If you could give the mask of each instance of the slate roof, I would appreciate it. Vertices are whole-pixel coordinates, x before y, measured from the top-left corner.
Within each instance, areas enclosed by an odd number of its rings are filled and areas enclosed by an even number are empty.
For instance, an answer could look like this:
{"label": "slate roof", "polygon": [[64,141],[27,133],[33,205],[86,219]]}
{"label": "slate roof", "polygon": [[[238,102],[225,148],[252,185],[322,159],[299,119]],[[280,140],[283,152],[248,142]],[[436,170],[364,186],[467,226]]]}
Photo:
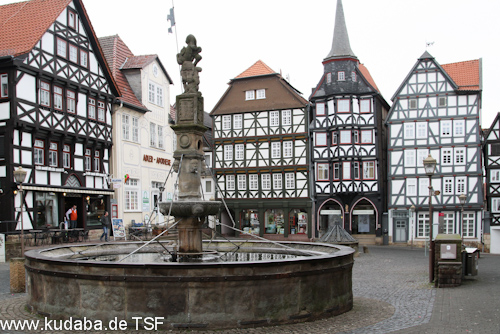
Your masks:
{"label": "slate roof", "polygon": [[480,59],[475,59],[477,60],[472,60],[441,65],[441,66],[448,74],[458,86],[459,91],[481,91],[481,79],[480,75],[481,71],[480,64]]}
{"label": "slate roof", "polygon": [[341,0],[337,0],[337,5],[336,10],[334,32],[331,50],[325,59],[347,57],[356,58],[350,46],[349,38],[344,15],[342,2]]}
{"label": "slate roof", "polygon": [[141,111],[148,111],[147,107],[142,104],[134,93],[126,77],[120,69],[129,57],[134,57],[132,52],[118,35],[114,35],[100,38],[99,39],[100,44],[113,76],[118,85],[122,95],[119,99],[125,103],[141,109]]}
{"label": "slate roof", "polygon": [[259,60],[243,72],[234,78],[236,79],[248,77],[264,75],[275,74],[276,72],[274,71],[261,60]]}

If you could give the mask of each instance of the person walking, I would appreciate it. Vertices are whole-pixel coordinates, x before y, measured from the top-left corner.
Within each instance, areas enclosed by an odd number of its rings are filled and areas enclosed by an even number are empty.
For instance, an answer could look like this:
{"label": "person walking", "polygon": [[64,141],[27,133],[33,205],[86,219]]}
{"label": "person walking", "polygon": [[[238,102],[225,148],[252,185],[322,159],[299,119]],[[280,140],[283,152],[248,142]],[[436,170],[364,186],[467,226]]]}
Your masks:
{"label": "person walking", "polygon": [[69,222],[69,228],[72,229],[76,228],[77,226],[77,207],[78,206],[74,205],[66,212],[66,217]]}
{"label": "person walking", "polygon": [[101,222],[103,230],[103,233],[100,238],[100,241],[102,241],[103,237],[105,237],[105,241],[108,242],[108,234],[110,226],[110,219],[107,210],[101,218]]}

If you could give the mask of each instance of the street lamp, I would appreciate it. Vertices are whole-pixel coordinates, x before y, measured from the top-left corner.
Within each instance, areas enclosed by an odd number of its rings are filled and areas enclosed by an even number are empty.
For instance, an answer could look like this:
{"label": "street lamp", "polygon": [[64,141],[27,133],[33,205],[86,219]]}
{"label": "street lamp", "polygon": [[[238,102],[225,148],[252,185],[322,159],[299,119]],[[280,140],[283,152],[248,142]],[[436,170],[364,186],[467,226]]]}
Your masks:
{"label": "street lamp", "polygon": [[463,242],[464,226],[463,222],[464,210],[464,206],[466,202],[467,197],[465,194],[461,194],[459,197],[459,201],[461,206],[461,224],[462,246],[463,248]]}
{"label": "street lamp", "polygon": [[436,168],[437,161],[429,154],[428,157],[423,160],[424,169],[429,178],[429,280],[432,284],[434,276],[434,245],[432,240],[433,236],[433,228],[432,205],[432,182],[431,180]]}
{"label": "street lamp", "polygon": [[413,249],[413,243],[414,229],[414,225],[415,221],[414,217],[416,209],[415,205],[412,205],[410,208],[411,215],[410,218],[410,223],[411,229],[410,227],[411,239],[411,249]]}
{"label": "street lamp", "polygon": [[24,234],[23,213],[23,190],[22,185],[25,180],[27,173],[26,169],[25,171],[21,166],[16,170],[14,172],[14,177],[16,182],[19,183],[19,191],[20,197],[21,203],[20,201],[21,221],[21,248],[22,256],[24,256]]}

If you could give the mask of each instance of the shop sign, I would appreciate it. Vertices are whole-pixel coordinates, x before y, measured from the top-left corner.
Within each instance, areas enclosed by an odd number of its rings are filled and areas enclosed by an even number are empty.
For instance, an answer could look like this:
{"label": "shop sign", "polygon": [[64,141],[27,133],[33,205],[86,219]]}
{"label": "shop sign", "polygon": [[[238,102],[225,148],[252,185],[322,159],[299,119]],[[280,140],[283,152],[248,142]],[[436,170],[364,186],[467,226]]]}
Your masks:
{"label": "shop sign", "polygon": [[341,215],[341,210],[321,210],[320,213],[320,215]]}
{"label": "shop sign", "polygon": [[116,239],[117,238],[126,238],[125,228],[123,223],[123,219],[117,218],[113,218],[112,220],[113,236],[115,241]]}
{"label": "shop sign", "polygon": [[162,158],[158,157],[154,158],[154,157],[150,155],[144,154],[143,159],[143,161],[150,162],[155,162],[158,164],[160,164],[170,166],[171,164],[171,160],[169,159]]}
{"label": "shop sign", "polygon": [[115,179],[111,179],[111,183],[122,183],[123,179],[119,178],[113,178]]}
{"label": "shop sign", "polygon": [[353,215],[373,215],[375,213],[374,210],[353,210]]}
{"label": "shop sign", "polygon": [[149,192],[147,191],[143,191],[142,204],[142,211],[148,211],[150,210],[149,199]]}

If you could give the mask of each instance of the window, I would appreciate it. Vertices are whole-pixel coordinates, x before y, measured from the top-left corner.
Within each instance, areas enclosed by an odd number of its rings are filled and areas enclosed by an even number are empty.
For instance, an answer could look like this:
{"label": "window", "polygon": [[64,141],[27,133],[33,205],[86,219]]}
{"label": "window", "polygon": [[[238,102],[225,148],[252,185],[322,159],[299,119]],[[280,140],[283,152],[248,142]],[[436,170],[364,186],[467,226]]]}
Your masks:
{"label": "window", "polygon": [[76,96],[75,92],[68,90],[67,91],[67,97],[66,104],[67,112],[70,113],[75,114],[76,112]]}
{"label": "window", "polygon": [[454,213],[444,213],[444,217],[443,232],[445,234],[454,234]]}
{"label": "window", "polygon": [[457,165],[461,165],[465,164],[465,149],[463,148],[455,148],[455,164]]}
{"label": "window", "polygon": [[100,152],[97,150],[95,150],[94,155],[94,170],[95,172],[99,172],[100,170]]}
{"label": "window", "polygon": [[69,60],[75,63],[78,63],[78,48],[75,46],[71,44],[69,44]]}
{"label": "window", "polygon": [[279,126],[279,112],[277,111],[271,111],[269,115],[270,119],[270,126]]}
{"label": "window", "polygon": [[353,176],[355,180],[359,180],[360,178],[359,166],[359,162],[353,162]]}
{"label": "window", "polygon": [[465,213],[464,211],[462,220],[463,218],[462,236],[465,237],[474,237],[475,235],[475,214],[473,213]]}
{"label": "window", "polygon": [[444,165],[451,165],[452,161],[452,149],[442,149],[441,164]]}
{"label": "window", "polygon": [[126,114],[122,114],[122,135],[124,140],[130,140],[130,130],[129,126],[130,126],[129,122],[130,116]]}
{"label": "window", "polygon": [[332,76],[330,72],[326,74],[326,78],[327,84],[331,83],[332,79]]}
{"label": "window", "polygon": [[451,121],[441,121],[441,136],[444,137],[450,137],[451,135]]}
{"label": "window", "polygon": [[254,100],[255,98],[255,92],[254,90],[250,90],[245,92],[245,100]]}
{"label": "window", "polygon": [[88,101],[88,117],[95,120],[96,118],[96,103],[95,99],[91,98],[89,98]]}
{"label": "window", "polygon": [[493,182],[500,182],[500,170],[490,170],[490,181]]}
{"label": "window", "polygon": [[426,157],[427,159],[428,153],[428,149],[418,149],[417,152],[417,167],[423,167],[423,162]]}
{"label": "window", "polygon": [[420,139],[426,139],[427,137],[427,123],[422,122],[418,122],[416,127],[417,127],[416,133],[416,137]]}
{"label": "window", "polygon": [[355,144],[359,144],[359,132],[358,130],[354,130],[353,133],[353,141]]}
{"label": "window", "polygon": [[41,140],[35,140],[34,149],[34,161],[36,165],[44,165],[44,142]]}
{"label": "window", "polygon": [[88,55],[87,51],[81,50],[80,51],[80,65],[86,68],[88,67]]}
{"label": "window", "polygon": [[156,88],[156,105],[163,107],[163,87],[157,85]]}
{"label": "window", "polygon": [[405,167],[414,167],[416,166],[415,155],[415,150],[413,149],[406,149],[404,152],[405,163]]}
{"label": "window", "polygon": [[443,191],[444,194],[450,195],[454,193],[453,190],[453,185],[454,181],[453,178],[444,178],[443,181],[444,190]]}
{"label": "window", "polygon": [[422,196],[429,196],[429,179],[427,178],[420,178],[419,181],[419,195]]}
{"label": "window", "polygon": [[491,204],[491,211],[496,213],[500,212],[500,197],[495,197],[490,199],[492,200]]}
{"label": "window", "polygon": [[447,97],[439,97],[438,100],[438,107],[446,107],[447,105]]}
{"label": "window", "polygon": [[466,192],[466,178],[464,177],[457,177],[456,180],[456,193],[459,194],[465,194]]}
{"label": "window", "polygon": [[231,145],[225,145],[224,148],[224,160],[232,160],[233,158],[233,146]]}
{"label": "window", "polygon": [[0,86],[1,84],[0,91],[0,97],[5,98],[3,97],[8,97],[8,75],[6,74],[1,74],[0,77]]}
{"label": "window", "polygon": [[258,190],[258,175],[256,174],[250,174],[249,177],[249,189],[252,190]]}
{"label": "window", "polygon": [[222,129],[225,130],[230,130],[231,128],[231,116],[229,115],[226,115],[222,116]]}
{"label": "window", "polygon": [[340,133],[340,144],[350,144],[351,142],[351,130],[341,130]]}
{"label": "window", "polygon": [[156,99],[156,93],[155,86],[154,84],[150,82],[148,85],[148,101],[151,103],[155,103]]}
{"label": "window", "polygon": [[281,143],[279,142],[272,142],[271,145],[271,157],[274,158],[281,158]]}
{"label": "window", "polygon": [[246,175],[242,174],[241,174],[237,176],[238,186],[238,190],[246,190]]}
{"label": "window", "polygon": [[57,167],[58,165],[58,144],[53,142],[50,142],[49,149],[49,166],[53,167]]}
{"label": "window", "polygon": [[363,162],[363,179],[375,179],[375,162],[373,161],[365,161],[367,162]]}
{"label": "window", "polygon": [[345,113],[350,112],[350,100],[348,99],[339,99],[337,103],[338,111],[340,113]]}
{"label": "window", "polygon": [[68,10],[68,26],[71,28],[76,30],[76,15],[74,11]]}
{"label": "window", "polygon": [[236,144],[235,147],[235,159],[238,160],[243,160],[244,158],[244,145],[242,144]]}
{"label": "window", "polygon": [[343,71],[339,71],[338,74],[338,81],[345,81],[345,72]]}
{"label": "window", "polygon": [[338,141],[337,138],[337,132],[332,132],[332,144],[335,145],[336,145]]}
{"label": "window", "polygon": [[50,107],[51,106],[50,97],[50,84],[46,83],[48,82],[41,81],[40,84],[40,104],[44,106]]}
{"label": "window", "polygon": [[339,163],[334,163],[333,166],[333,180],[339,180],[340,178],[340,168]]}
{"label": "window", "polygon": [[124,189],[125,195],[124,193],[125,209],[127,211],[139,211],[139,196],[138,179],[133,179],[129,178],[125,183]]}
{"label": "window", "polygon": [[62,111],[63,105],[63,91],[61,87],[55,86],[54,87],[53,98],[54,104],[54,108],[58,110]]}
{"label": "window", "polygon": [[372,133],[373,133],[372,130],[362,130],[361,133],[361,143],[364,144],[370,144],[373,142]]}
{"label": "window", "polygon": [[156,131],[157,125],[154,123],[150,123],[150,146],[152,147],[156,147],[157,145],[157,140]]}
{"label": "window", "polygon": [[227,175],[226,178],[226,190],[235,190],[235,176],[233,175]]}
{"label": "window", "polygon": [[274,173],[273,176],[273,189],[276,191],[278,191],[282,189],[282,174]]}
{"label": "window", "polygon": [[370,113],[371,111],[371,100],[369,99],[361,99],[360,102],[360,112],[363,113]]}
{"label": "window", "polygon": [[416,190],[417,183],[417,179],[406,179],[406,195],[409,196],[415,196],[417,195]]}
{"label": "window", "polygon": [[315,135],[315,146],[327,146],[327,135],[326,133],[316,132]]}
{"label": "window", "polygon": [[242,115],[238,114],[237,115],[233,115],[234,129],[242,129]]}
{"label": "window", "polygon": [[429,235],[429,214],[427,213],[420,213],[418,214],[417,231],[417,237],[422,237],[420,238],[428,237]]}
{"label": "window", "polygon": [[343,180],[350,180],[351,178],[351,163],[349,162],[344,162],[342,163],[343,169]]}
{"label": "window", "polygon": [[64,145],[63,148],[63,167],[66,168],[71,168],[71,155],[70,146],[68,145]]}
{"label": "window", "polygon": [[271,178],[270,174],[262,174],[262,190],[270,190],[271,188]]}
{"label": "window", "polygon": [[352,71],[354,72],[351,72],[351,78],[353,82],[356,82],[357,80],[356,72]]}
{"label": "window", "polygon": [[288,126],[292,124],[291,110],[283,110],[282,113],[282,125],[284,126]]}
{"label": "window", "polygon": [[409,102],[409,109],[417,109],[418,106],[417,99],[410,99]]}
{"label": "window", "polygon": [[293,156],[293,142],[291,141],[287,141],[283,142],[283,157],[288,158],[294,157]]}
{"label": "window", "polygon": [[464,120],[454,120],[454,136],[458,136],[459,137],[464,136],[465,130],[465,125]]}
{"label": "window", "polygon": [[325,116],[325,103],[321,102],[318,102],[316,105],[316,116]]}
{"label": "window", "polygon": [[285,185],[286,189],[294,189],[295,187],[295,177],[294,173],[285,173]]}
{"label": "window", "polygon": [[264,99],[266,98],[265,89],[260,89],[256,91],[257,99]]}
{"label": "window", "polygon": [[413,123],[405,123],[404,126],[404,138],[407,139],[414,139],[415,137],[415,124]]}
{"label": "window", "polygon": [[317,175],[316,180],[319,181],[328,181],[329,179],[329,171],[328,164],[326,163],[318,163],[317,166]]}
{"label": "window", "polygon": [[158,125],[158,148],[163,149],[164,149],[164,141],[163,130],[163,126]]}
{"label": "window", "polygon": [[205,190],[207,193],[211,193],[212,191],[212,181],[210,180],[206,180],[205,183]]}
{"label": "window", "polygon": [[105,103],[101,101],[98,101],[98,121],[105,122]]}
{"label": "window", "polygon": [[136,117],[131,117],[132,121],[132,141],[137,142],[139,142],[139,119]]}
{"label": "window", "polygon": [[85,152],[85,169],[86,171],[90,171],[91,169],[91,149],[86,149]]}
{"label": "window", "polygon": [[59,38],[57,38],[57,55],[66,58],[67,56],[67,42]]}

